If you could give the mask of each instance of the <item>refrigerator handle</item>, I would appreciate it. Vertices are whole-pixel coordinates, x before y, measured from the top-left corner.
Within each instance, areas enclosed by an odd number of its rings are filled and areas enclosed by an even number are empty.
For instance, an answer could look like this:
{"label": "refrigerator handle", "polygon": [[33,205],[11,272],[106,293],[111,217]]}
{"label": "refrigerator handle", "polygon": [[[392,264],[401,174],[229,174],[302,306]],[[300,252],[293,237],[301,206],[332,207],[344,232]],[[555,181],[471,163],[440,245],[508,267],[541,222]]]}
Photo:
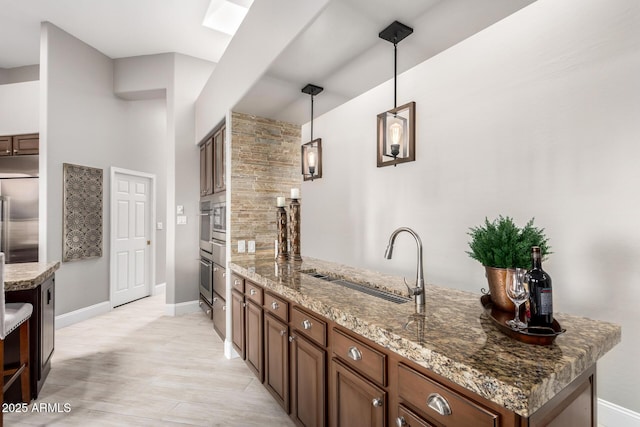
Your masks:
{"label": "refrigerator handle", "polygon": [[8,249],[6,244],[7,240],[8,224],[8,200],[4,196],[0,196],[0,252],[5,252],[5,259],[9,259]]}

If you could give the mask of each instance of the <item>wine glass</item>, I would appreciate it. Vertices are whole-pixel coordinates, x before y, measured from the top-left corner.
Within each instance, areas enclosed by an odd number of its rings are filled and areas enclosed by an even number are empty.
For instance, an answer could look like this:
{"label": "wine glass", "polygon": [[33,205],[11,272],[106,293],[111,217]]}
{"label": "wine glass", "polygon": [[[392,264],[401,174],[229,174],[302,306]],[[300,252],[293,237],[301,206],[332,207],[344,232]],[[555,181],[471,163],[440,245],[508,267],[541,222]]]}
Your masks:
{"label": "wine glass", "polygon": [[529,292],[526,277],[526,269],[518,268],[511,270],[507,270],[506,291],[508,298],[515,304],[515,314],[514,319],[507,321],[506,324],[515,330],[520,330],[526,328],[527,324],[521,321],[519,315],[520,307],[529,297]]}

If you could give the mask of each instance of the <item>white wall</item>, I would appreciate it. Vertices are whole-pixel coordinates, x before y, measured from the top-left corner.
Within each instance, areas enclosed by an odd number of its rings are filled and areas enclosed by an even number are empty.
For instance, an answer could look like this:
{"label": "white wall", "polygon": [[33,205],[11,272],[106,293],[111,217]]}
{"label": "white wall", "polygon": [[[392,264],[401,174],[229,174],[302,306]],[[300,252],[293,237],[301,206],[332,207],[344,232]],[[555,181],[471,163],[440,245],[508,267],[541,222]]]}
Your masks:
{"label": "white wall", "polygon": [[44,187],[41,191],[41,207],[46,216],[43,221],[43,239],[46,243],[45,260],[62,260],[62,163],[71,163],[100,168],[104,173],[103,212],[103,254],[102,258],[63,263],[57,274],[56,297],[56,314],[63,314],[109,300],[109,204],[110,184],[108,178],[109,168],[113,166],[157,174],[159,184],[165,183],[167,151],[166,136],[166,106],[164,100],[126,101],[114,96],[114,62],[98,51],[51,24],[45,23],[42,28],[42,101],[41,163],[45,163],[41,181]]}
{"label": "white wall", "polygon": [[315,17],[327,4],[330,0],[262,0],[254,2],[238,31],[234,36],[214,72],[206,83],[196,103],[195,134],[195,141],[199,142],[220,122],[250,88],[266,71],[271,64],[286,47]]}
{"label": "white wall", "polygon": [[[393,87],[391,81],[314,120],[314,136],[323,138],[323,179],[302,184],[302,254],[411,277],[415,275],[415,243],[407,236],[399,237],[393,260],[382,259],[389,234],[398,226],[411,226],[421,235],[425,248],[425,267],[427,282],[478,292],[486,285],[482,267],[466,255],[469,227],[500,214],[513,216],[520,225],[532,217],[549,233],[554,253],[544,267],[554,278],[555,310],[620,323],[623,327],[623,342],[601,360],[598,378],[598,397],[639,412],[640,408],[640,370],[635,368],[640,348],[640,317],[636,316],[640,292],[640,239],[640,201],[635,193],[640,181],[640,120],[640,3],[635,0],[600,1],[596,0],[541,0],[398,77],[398,106],[411,100],[417,103],[417,161],[395,167],[376,168],[376,114],[393,107]],[[303,143],[309,136],[309,124],[303,127]]]}
{"label": "white wall", "polygon": [[30,81],[30,82],[7,84],[0,84],[0,135],[35,133],[39,132],[39,95],[40,85],[38,81]]}

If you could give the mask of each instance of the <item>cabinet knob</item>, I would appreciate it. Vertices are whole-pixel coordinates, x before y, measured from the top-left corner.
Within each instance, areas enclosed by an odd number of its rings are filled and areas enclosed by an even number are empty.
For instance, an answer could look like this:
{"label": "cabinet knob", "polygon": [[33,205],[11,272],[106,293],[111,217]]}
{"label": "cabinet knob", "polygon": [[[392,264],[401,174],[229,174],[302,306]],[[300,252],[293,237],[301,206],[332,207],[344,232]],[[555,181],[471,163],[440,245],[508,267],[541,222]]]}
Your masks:
{"label": "cabinet knob", "polygon": [[216,267],[214,267],[213,271],[216,272],[218,271],[218,268]]}
{"label": "cabinet knob", "polygon": [[208,309],[206,312],[207,315],[210,315],[211,313],[211,309]]}
{"label": "cabinet knob", "polygon": [[226,305],[224,305],[223,307],[222,305],[222,310],[225,311],[226,311]]}
{"label": "cabinet knob", "polygon": [[281,337],[282,336],[286,335],[287,331],[285,330],[281,330],[280,333]]}
{"label": "cabinet knob", "polygon": [[256,294],[256,290],[252,288],[250,290],[250,295],[254,295]]}
{"label": "cabinet knob", "polygon": [[407,425],[407,423],[404,417],[402,416],[398,416],[396,420],[396,426],[399,427],[406,427]]}
{"label": "cabinet knob", "polygon": [[289,341],[290,343],[294,341],[296,338],[295,336],[289,336]]}
{"label": "cabinet knob", "polygon": [[451,415],[451,409],[446,399],[437,393],[431,393],[427,399],[427,406],[435,411],[439,414],[443,416]]}
{"label": "cabinet knob", "polygon": [[14,154],[18,153],[20,151],[17,149],[15,149],[13,150]]}
{"label": "cabinet knob", "polygon": [[8,148],[6,151],[7,154],[10,154],[11,152]]}
{"label": "cabinet knob", "polygon": [[223,272],[222,275],[222,277],[226,277],[226,272]]}
{"label": "cabinet knob", "polygon": [[348,349],[348,357],[349,357],[355,361],[358,361],[362,359],[362,353],[355,347],[353,346]]}
{"label": "cabinet knob", "polygon": [[198,302],[199,307],[201,307],[203,304],[203,302],[201,301]]}
{"label": "cabinet knob", "polygon": [[311,329],[312,325],[312,323],[307,319],[306,319],[302,321],[302,327],[306,330],[307,330]]}
{"label": "cabinet knob", "polygon": [[383,399],[381,398],[374,398],[372,401],[372,405],[375,407],[379,407],[383,406]]}
{"label": "cabinet knob", "polygon": [[271,306],[273,310],[277,310],[279,307],[279,303],[278,305],[277,301],[273,301],[271,305]]}
{"label": "cabinet knob", "polygon": [[246,307],[247,304],[246,303],[242,303],[242,307]]}
{"label": "cabinet knob", "polygon": [[217,296],[216,298],[215,296],[213,299],[213,302],[217,302],[218,300]]}
{"label": "cabinet knob", "polygon": [[234,281],[234,285],[239,286],[241,284],[240,280],[236,279]]}

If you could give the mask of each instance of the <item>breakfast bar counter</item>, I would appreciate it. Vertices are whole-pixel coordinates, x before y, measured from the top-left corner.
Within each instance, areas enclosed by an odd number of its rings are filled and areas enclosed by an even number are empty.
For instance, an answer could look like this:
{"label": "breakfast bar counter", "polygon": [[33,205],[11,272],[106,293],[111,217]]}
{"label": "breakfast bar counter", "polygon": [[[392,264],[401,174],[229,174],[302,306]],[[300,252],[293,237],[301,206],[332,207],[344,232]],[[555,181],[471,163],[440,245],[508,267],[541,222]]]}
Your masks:
{"label": "breakfast bar counter", "polygon": [[[33,305],[33,312],[29,320],[30,348],[30,376],[32,397],[37,398],[39,392],[42,387],[51,368],[51,357],[54,351],[55,317],[55,272],[60,266],[59,262],[37,262],[29,263],[5,264],[4,288],[7,302],[26,302]],[[18,358],[18,342],[16,334],[12,334],[5,340],[5,360],[9,363]],[[15,386],[8,391],[9,395],[5,397],[5,401],[17,401],[19,394],[19,387]]]}
{"label": "breakfast bar counter", "polygon": [[555,339],[552,345],[542,346],[522,343],[505,335],[497,328],[480,302],[481,295],[430,284],[426,285],[426,311],[417,314],[413,300],[398,304],[345,287],[333,282],[316,278],[307,273],[319,273],[404,295],[408,293],[402,278],[306,257],[301,262],[275,263],[273,259],[243,257],[235,257],[229,265],[233,272],[260,285],[265,289],[280,296],[349,330],[485,399],[524,417],[529,417],[584,373],[595,368],[596,361],[621,341],[621,328],[614,324],[561,313],[554,314],[556,319],[566,331]]}

